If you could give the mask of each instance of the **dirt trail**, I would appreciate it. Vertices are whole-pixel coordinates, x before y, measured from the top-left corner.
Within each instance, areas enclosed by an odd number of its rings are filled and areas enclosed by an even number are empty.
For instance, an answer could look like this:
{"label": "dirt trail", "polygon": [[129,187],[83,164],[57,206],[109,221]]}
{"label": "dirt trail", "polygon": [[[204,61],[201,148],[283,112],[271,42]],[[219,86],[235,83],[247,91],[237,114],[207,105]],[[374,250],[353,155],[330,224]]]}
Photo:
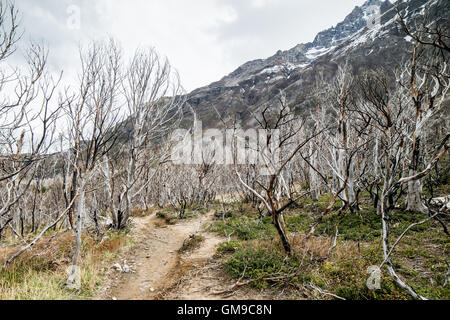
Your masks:
{"label": "dirt trail", "polygon": [[[124,273],[111,269],[108,278],[108,282],[96,299],[133,300],[155,300],[159,299],[174,300],[212,300],[219,299],[228,300],[235,299],[244,300],[275,299],[270,294],[246,288],[241,288],[228,294],[229,289],[237,281],[230,278],[222,269],[220,259],[216,254],[216,248],[219,243],[226,241],[226,239],[213,233],[206,232],[204,227],[212,222],[215,213],[211,212],[194,219],[181,221],[174,225],[161,226],[162,220],[153,215],[148,217],[134,219],[133,233],[139,241],[124,258],[132,272]],[[195,233],[203,237],[200,247],[183,253],[178,253],[184,241]],[[118,261],[121,265],[125,261]]]}
{"label": "dirt trail", "polygon": [[[126,258],[126,264],[131,267],[132,273],[120,273],[114,270],[109,284],[103,291],[99,299],[140,300],[162,299],[161,294],[177,280],[182,275],[179,267],[182,254],[177,251],[182,247],[184,240],[195,233],[203,236],[202,226],[213,219],[213,212],[197,218],[179,222],[175,225],[160,226],[162,220],[153,215],[148,217],[134,219],[134,227],[133,231],[139,241]],[[206,259],[215,253],[215,245],[223,240],[209,233],[197,253],[200,260],[202,255]],[[124,261],[118,261],[121,265]]]}

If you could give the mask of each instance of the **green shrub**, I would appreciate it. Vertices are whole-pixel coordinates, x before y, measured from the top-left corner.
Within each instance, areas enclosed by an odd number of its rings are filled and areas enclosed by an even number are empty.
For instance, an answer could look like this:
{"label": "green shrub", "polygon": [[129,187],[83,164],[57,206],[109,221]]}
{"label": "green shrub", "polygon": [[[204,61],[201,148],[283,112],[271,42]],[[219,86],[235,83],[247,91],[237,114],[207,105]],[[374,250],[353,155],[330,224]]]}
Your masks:
{"label": "green shrub", "polygon": [[244,216],[240,217],[235,217],[228,219],[224,221],[217,221],[210,226],[209,231],[216,232],[225,236],[229,236],[231,234],[241,240],[266,239],[270,239],[276,234],[276,230],[272,224],[271,220],[264,219],[263,221],[250,219]]}
{"label": "green shrub", "polygon": [[222,253],[233,253],[238,249],[242,247],[242,243],[238,241],[228,241],[230,242],[226,242],[220,243],[217,249],[217,252]]}
{"label": "green shrub", "polygon": [[256,279],[251,285],[261,288],[267,288],[268,282],[262,278],[264,278],[285,273],[291,273],[292,269],[299,265],[298,260],[294,257],[289,258],[282,254],[282,251],[265,248],[241,247],[224,263],[225,269],[231,273],[235,278]]}
{"label": "green shrub", "polygon": [[286,224],[288,232],[302,232],[304,233],[308,231],[310,227],[314,220],[312,217],[304,213],[297,213],[299,214],[285,215],[285,218]]}
{"label": "green shrub", "polygon": [[[343,240],[364,241],[369,242],[380,237],[381,235],[381,217],[378,216],[375,209],[370,209],[368,210],[360,211],[358,215],[349,213],[347,213],[339,224],[339,233]],[[318,227],[316,231],[316,235],[320,235],[325,234],[329,236],[334,236],[335,232],[335,226],[340,218],[337,214],[331,214],[323,219],[322,223]]]}

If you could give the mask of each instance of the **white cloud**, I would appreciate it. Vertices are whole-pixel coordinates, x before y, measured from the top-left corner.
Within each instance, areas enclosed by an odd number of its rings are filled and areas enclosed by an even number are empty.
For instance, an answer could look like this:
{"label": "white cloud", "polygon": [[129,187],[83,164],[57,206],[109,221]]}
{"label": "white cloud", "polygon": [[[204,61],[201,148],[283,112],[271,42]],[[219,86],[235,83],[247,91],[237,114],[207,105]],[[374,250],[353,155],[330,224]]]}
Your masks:
{"label": "white cloud", "polygon": [[272,0],[251,0],[251,3],[253,7],[257,8],[261,8],[267,6],[269,4],[275,2]]}
{"label": "white cloud", "polygon": [[[246,61],[270,56],[280,49],[286,50],[302,42],[312,41],[316,33],[341,21],[357,5],[363,4],[364,0],[197,0],[190,1],[180,0],[132,0],[128,1],[106,0],[21,0],[16,2],[22,13],[27,37],[46,42],[51,50],[51,62],[54,69],[65,69],[68,77],[74,77],[78,64],[78,44],[85,45],[91,40],[109,37],[113,37],[121,42],[128,57],[139,46],[154,46],[162,55],[167,55],[174,67],[178,69],[184,85],[189,91],[219,79]],[[70,30],[67,25],[69,17],[67,8],[72,5],[78,5],[81,10],[80,30]]]}

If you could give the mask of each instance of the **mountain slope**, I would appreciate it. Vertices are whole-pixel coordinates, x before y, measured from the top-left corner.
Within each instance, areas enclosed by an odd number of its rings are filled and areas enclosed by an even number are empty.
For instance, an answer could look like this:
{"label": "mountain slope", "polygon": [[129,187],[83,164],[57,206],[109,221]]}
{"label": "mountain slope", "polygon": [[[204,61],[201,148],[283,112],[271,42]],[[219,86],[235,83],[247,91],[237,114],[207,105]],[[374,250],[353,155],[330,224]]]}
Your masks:
{"label": "mountain slope", "polygon": [[[356,72],[362,68],[382,66],[393,68],[405,55],[411,47],[410,39],[406,37],[396,21],[397,17],[395,7],[390,1],[376,0],[368,0],[364,5],[355,8],[342,22],[331,28],[320,32],[315,38],[313,42],[298,45],[288,51],[279,51],[271,57],[248,62],[220,80],[202,88],[196,89],[187,96],[188,103],[194,108],[206,127],[219,126],[220,118],[229,119],[235,116],[242,120],[244,127],[253,125],[250,111],[274,102],[282,89],[285,93],[289,102],[300,108],[308,103],[308,93],[318,76],[326,78],[333,75],[339,63],[348,62]],[[419,18],[424,9],[425,5],[433,6],[443,0],[410,0],[401,5],[409,20]],[[380,23],[374,25],[370,23],[371,13],[379,6],[381,15]]]}

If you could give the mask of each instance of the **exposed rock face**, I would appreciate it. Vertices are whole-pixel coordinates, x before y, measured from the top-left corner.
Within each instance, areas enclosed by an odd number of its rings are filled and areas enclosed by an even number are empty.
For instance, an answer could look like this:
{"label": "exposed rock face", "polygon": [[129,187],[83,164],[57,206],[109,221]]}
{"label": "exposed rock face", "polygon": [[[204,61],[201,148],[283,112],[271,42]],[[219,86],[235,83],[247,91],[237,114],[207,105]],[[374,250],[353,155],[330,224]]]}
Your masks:
{"label": "exposed rock face", "polygon": [[329,48],[340,44],[350,37],[366,27],[369,17],[374,13],[372,7],[378,7],[380,8],[385,6],[385,10],[392,7],[389,1],[385,2],[381,0],[370,0],[360,7],[355,7],[353,11],[340,23],[330,29],[320,32],[316,37],[313,43],[313,47],[322,47]]}
{"label": "exposed rock face", "polygon": [[[273,56],[266,59],[261,59],[248,62],[220,80],[202,88],[196,89],[187,96],[188,103],[196,110],[205,127],[220,126],[220,118],[227,120],[236,117],[242,120],[244,126],[252,126],[250,111],[270,103],[275,103],[280,91],[284,90],[289,102],[293,104],[298,108],[306,108],[309,103],[308,98],[315,80],[318,75],[326,78],[332,76],[337,69],[338,64],[348,61],[356,72],[361,69],[380,66],[394,68],[411,48],[411,44],[397,23],[396,11],[391,1],[373,0],[368,0],[363,6],[357,7],[340,23],[333,27],[318,34],[312,43],[300,44],[287,51],[279,51]],[[401,7],[407,14],[408,19],[415,19],[419,17],[425,5],[433,6],[446,0],[408,0]],[[379,6],[382,15],[380,23],[373,26],[368,24],[374,6]]]}

